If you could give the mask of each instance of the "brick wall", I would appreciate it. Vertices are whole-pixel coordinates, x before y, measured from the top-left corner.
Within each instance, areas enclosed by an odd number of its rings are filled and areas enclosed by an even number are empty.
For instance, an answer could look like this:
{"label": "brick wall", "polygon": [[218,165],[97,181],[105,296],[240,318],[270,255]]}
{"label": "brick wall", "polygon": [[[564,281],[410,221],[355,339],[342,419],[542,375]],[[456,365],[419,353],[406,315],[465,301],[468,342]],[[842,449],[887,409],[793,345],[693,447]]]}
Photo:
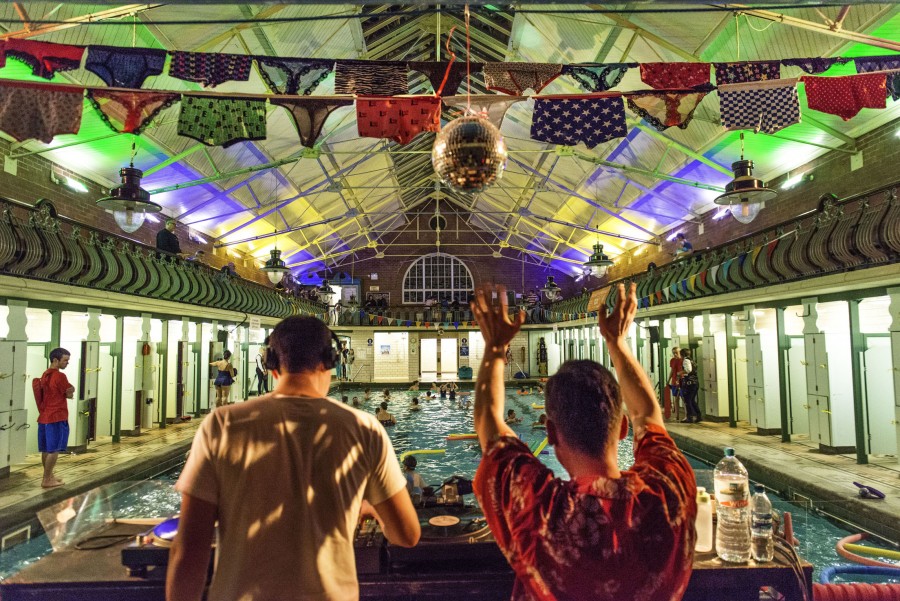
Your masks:
{"label": "brick wall", "polygon": [[[471,273],[476,287],[485,284],[503,285],[519,293],[544,286],[548,275],[554,276],[556,282],[563,290],[564,297],[568,297],[580,290],[582,284],[566,273],[540,265],[524,264],[513,258],[495,258],[491,256],[492,248],[485,246],[485,241],[494,242],[493,234],[480,231],[476,234],[464,222],[465,214],[456,215],[445,212],[445,204],[441,204],[442,213],[447,221],[447,228],[441,232],[441,252],[455,256],[467,266]],[[437,252],[435,231],[429,228],[428,222],[434,214],[433,204],[421,210],[421,214],[413,217],[409,224],[396,233],[386,235],[379,249],[387,255],[381,259],[373,258],[375,250],[365,249],[357,254],[361,265],[352,269],[355,277],[360,278],[364,297],[373,285],[378,287],[378,292],[390,292],[391,306],[397,307],[402,306],[402,286],[404,277],[411,264],[420,257]],[[338,269],[347,273],[351,272],[351,264],[345,261]],[[505,257],[515,257],[519,253],[505,248],[502,252]],[[373,272],[379,274],[376,281],[369,277]]]}
{"label": "brick wall", "polygon": [[[821,196],[828,193],[844,198],[886,185],[900,180],[900,140],[896,136],[898,126],[896,120],[857,139],[857,148],[863,152],[863,167],[855,171],[850,170],[851,155],[844,152],[829,152],[792,171],[792,175],[812,173],[813,181],[806,181],[789,190],[779,189],[787,176],[782,176],[766,183],[778,192],[777,199],[767,204],[751,224],[742,224],[729,215],[716,222],[711,219],[717,211],[709,211],[702,216],[703,234],[699,234],[699,224],[687,222],[676,229],[683,231],[696,250],[715,247],[732,240],[782,222],[817,207]],[[662,247],[644,245],[637,247],[643,251],[639,256],[625,255],[609,271],[607,282],[645,271],[650,261],[660,266],[672,261],[675,242],[665,242],[666,233],[662,233]]]}
{"label": "brick wall", "polygon": [[[155,248],[155,234],[164,227],[164,215],[159,217],[160,223],[147,222],[135,232],[128,234],[120,230],[111,213],[95,207],[96,200],[108,195],[108,190],[97,184],[81,177],[76,173],[52,162],[40,155],[33,154],[18,158],[16,162],[16,176],[0,169],[0,196],[32,205],[43,197],[52,202],[61,216],[100,230],[112,233]],[[204,251],[203,262],[217,269],[234,260],[239,276],[270,286],[269,280],[256,266],[252,260],[245,266],[242,259],[223,254],[214,256],[212,244],[200,244],[189,238],[187,228],[179,226],[176,231],[182,251],[188,255],[200,249]],[[60,184],[51,181],[51,172],[58,180],[68,176],[83,183],[88,189],[88,193],[80,193]],[[10,143],[0,139],[0,153],[7,156],[13,152]]]}

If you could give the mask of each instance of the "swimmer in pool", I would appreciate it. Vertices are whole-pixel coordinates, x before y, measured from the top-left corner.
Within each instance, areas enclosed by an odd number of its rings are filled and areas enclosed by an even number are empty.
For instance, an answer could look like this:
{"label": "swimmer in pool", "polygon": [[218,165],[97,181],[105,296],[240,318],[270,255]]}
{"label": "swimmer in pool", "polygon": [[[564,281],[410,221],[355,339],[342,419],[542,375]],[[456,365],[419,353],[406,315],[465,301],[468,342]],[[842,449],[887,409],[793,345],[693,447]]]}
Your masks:
{"label": "swimmer in pool", "polygon": [[412,398],[411,404],[409,408],[410,411],[417,411],[421,410],[421,406],[419,405],[419,401],[418,397],[413,397],[415,398]]}
{"label": "swimmer in pool", "polygon": [[539,418],[537,422],[533,422],[532,427],[533,428],[546,428],[546,424],[547,418],[546,414],[542,413],[539,417]]}
{"label": "swimmer in pool", "polygon": [[376,413],[376,418],[380,422],[385,426],[392,426],[396,424],[396,419],[391,413],[387,411],[388,406],[387,402],[381,402],[379,409]]}
{"label": "swimmer in pool", "polygon": [[364,399],[366,400],[370,400],[371,398],[371,394],[370,387],[369,389],[368,387],[364,389]]}
{"label": "swimmer in pool", "polygon": [[352,396],[352,406],[357,408],[360,407],[360,402],[358,396],[354,396],[353,398]]}
{"label": "swimmer in pool", "polygon": [[515,410],[509,408],[505,422],[508,424],[515,424],[520,423],[524,420],[516,416]]}

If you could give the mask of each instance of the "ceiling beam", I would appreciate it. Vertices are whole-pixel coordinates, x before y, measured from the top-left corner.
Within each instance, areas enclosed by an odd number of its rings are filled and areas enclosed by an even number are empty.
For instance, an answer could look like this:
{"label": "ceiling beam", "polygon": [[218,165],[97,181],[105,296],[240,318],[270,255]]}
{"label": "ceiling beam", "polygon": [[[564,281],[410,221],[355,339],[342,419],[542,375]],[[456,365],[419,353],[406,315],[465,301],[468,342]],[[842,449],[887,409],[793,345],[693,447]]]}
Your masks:
{"label": "ceiling beam", "polygon": [[[663,48],[671,52],[689,62],[703,62],[700,58],[677,45],[635,24],[626,18],[613,13],[604,13],[604,17],[609,19],[620,26],[624,28],[632,30],[646,40],[651,41]],[[605,10],[604,5],[585,5],[596,10]]]}
{"label": "ceiling beam", "polygon": [[165,4],[131,4],[67,19],[62,23],[48,24],[33,28],[26,27],[25,29],[0,34],[0,39],[8,39],[12,38],[25,39],[44,35],[49,33],[63,30],[83,24],[129,16],[156,8],[166,6]]}
{"label": "ceiling beam", "polygon": [[740,8],[743,14],[813,32],[828,36],[836,37],[858,43],[900,52],[900,42],[856,32],[835,28],[828,24],[814,22],[766,10],[754,9],[737,4],[728,6],[732,8]]}

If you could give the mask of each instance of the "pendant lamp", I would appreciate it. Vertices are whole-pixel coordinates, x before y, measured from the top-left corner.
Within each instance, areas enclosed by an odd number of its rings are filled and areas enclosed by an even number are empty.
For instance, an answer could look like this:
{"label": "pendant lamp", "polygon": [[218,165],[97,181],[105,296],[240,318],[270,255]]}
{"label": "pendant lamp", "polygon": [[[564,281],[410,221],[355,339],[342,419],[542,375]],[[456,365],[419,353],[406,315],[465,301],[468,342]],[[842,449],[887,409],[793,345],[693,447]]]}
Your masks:
{"label": "pendant lamp", "polygon": [[603,246],[598,242],[593,247],[594,252],[584,264],[584,266],[591,274],[598,278],[604,277],[607,273],[609,268],[613,265],[613,261],[609,259],[609,257],[603,253]]}
{"label": "pendant lamp", "polygon": [[160,212],[162,207],[155,203],[151,202],[149,193],[139,186],[143,174],[141,170],[134,167],[133,163],[128,167],[124,167],[120,169],[121,184],[111,189],[109,196],[99,199],[95,204],[100,208],[112,212],[116,222],[121,229],[129,234],[142,227],[147,214]]}
{"label": "pendant lamp", "polygon": [[270,251],[270,257],[261,269],[261,271],[265,272],[268,278],[273,285],[277,285],[282,282],[285,275],[289,270],[285,263],[280,257],[282,251],[276,248]]}
{"label": "pendant lamp", "polygon": [[554,281],[554,276],[548,276],[547,281],[541,290],[549,302],[555,302],[561,298],[561,289]]}
{"label": "pendant lamp", "polygon": [[744,136],[743,131],[740,135],[741,145],[741,159],[732,164],[734,179],[726,185],[725,192],[713,200],[716,204],[729,206],[733,217],[741,223],[750,223],[758,214],[762,204],[777,197],[777,192],[765,186],[764,182],[752,175],[753,161],[744,159]]}
{"label": "pendant lamp", "polygon": [[317,295],[326,305],[330,305],[331,301],[336,293],[334,289],[330,286],[327,279],[323,281],[321,286],[317,288]]}

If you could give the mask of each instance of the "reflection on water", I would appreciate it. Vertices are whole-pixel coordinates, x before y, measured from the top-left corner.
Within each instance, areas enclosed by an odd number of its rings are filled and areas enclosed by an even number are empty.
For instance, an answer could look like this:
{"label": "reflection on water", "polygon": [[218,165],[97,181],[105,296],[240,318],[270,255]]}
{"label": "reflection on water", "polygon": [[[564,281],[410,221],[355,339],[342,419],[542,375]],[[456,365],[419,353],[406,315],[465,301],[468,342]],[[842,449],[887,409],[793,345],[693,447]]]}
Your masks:
{"label": "reflection on water", "polygon": [[[476,439],[447,441],[447,434],[474,433],[472,410],[460,408],[458,400],[424,398],[425,391],[420,392],[420,411],[410,411],[412,392],[392,391],[388,409],[397,418],[397,425],[387,428],[398,455],[406,451],[429,450],[445,450],[445,455],[419,454],[417,470],[428,484],[435,486],[454,474],[473,478],[482,454]],[[799,553],[817,567],[815,577],[821,568],[846,562],[836,555],[834,548],[836,541],[850,533],[815,514],[787,502],[770,493],[775,509],[792,512],[795,532],[800,542]],[[168,515],[177,511],[177,495],[161,492],[159,487],[133,487],[115,497],[115,508],[119,517],[134,517]],[[544,440],[545,430],[531,427],[543,411],[531,405],[543,405],[543,396],[535,394],[518,394],[516,389],[508,389],[505,409],[514,409],[522,422],[511,427],[526,444],[532,445]],[[51,549],[46,537],[42,535],[0,554],[0,580],[10,576],[49,553]],[[332,390],[331,396],[338,398],[343,394],[360,399],[361,410],[374,413],[383,398],[380,391],[366,402],[362,389],[344,387],[342,391]],[[547,446],[539,458],[558,476],[567,480],[568,475],[556,458],[551,447]],[[691,458],[699,485],[712,490],[712,468]],[[619,469],[627,469],[633,462],[633,447],[630,436],[619,443]],[[173,485],[180,472],[179,467],[156,479]],[[472,391],[470,382],[457,394],[457,399]]]}

